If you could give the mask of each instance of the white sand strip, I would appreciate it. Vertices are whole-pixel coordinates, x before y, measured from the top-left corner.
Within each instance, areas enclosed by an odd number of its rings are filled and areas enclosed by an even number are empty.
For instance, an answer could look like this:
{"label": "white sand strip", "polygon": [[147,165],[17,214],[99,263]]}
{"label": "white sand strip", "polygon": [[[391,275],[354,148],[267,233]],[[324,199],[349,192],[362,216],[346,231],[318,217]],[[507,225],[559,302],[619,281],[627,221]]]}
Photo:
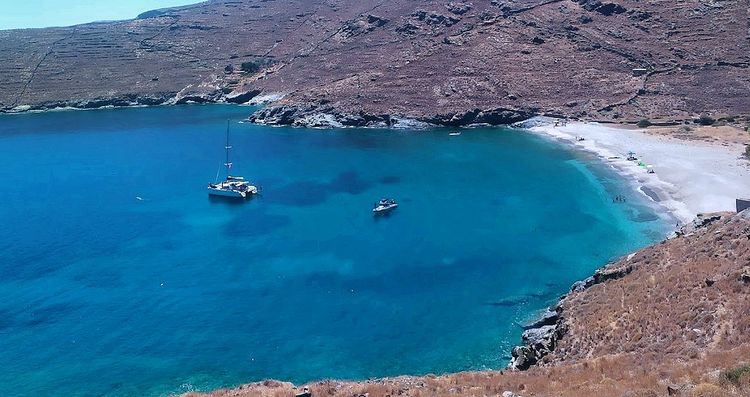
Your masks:
{"label": "white sand strip", "polygon": [[[536,125],[529,128],[533,132],[558,139],[576,147],[596,154],[620,172],[633,180],[641,191],[650,196],[657,196],[657,201],[683,223],[692,221],[697,214],[720,211],[735,211],[735,198],[750,197],[750,162],[740,157],[744,149],[741,145],[722,145],[680,140],[673,138],[649,135],[640,131],[608,127],[597,123],[570,122],[563,126],[554,126],[552,119],[533,119]],[[631,150],[640,161],[653,166],[655,173],[650,174],[636,161],[625,160]],[[582,142],[575,137],[583,137]]]}

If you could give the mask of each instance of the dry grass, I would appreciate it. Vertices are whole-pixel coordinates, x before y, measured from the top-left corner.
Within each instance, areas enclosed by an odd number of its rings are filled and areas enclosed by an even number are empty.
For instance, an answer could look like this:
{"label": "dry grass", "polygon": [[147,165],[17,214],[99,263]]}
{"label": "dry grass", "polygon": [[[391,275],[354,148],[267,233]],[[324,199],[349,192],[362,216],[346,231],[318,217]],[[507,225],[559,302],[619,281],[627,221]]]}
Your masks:
{"label": "dry grass", "polygon": [[[731,348],[748,341],[750,334],[750,317],[736,314],[750,312],[749,286],[739,280],[746,264],[750,264],[750,223],[746,219],[723,220],[721,234],[717,234],[715,228],[648,248],[636,254],[629,262],[637,269],[627,277],[595,286],[566,300],[564,306],[571,336],[561,340],[553,362],[577,360],[617,353],[638,353],[647,357],[650,352],[658,352],[658,360],[688,361],[697,359],[707,350]],[[614,266],[625,265],[623,261]]]}
{"label": "dry grass", "polygon": [[[706,126],[694,124],[689,125],[669,126],[650,126],[646,128],[639,128],[639,131],[652,135],[661,136],[690,141],[699,141],[719,145],[746,145],[750,144],[750,135],[743,126],[735,125]],[[620,127],[627,129],[632,129],[637,127],[626,125]]]}
{"label": "dry grass", "polygon": [[[371,397],[404,396],[419,397],[478,396],[499,396],[505,391],[511,391],[522,396],[575,397],[601,397],[605,396],[654,397],[667,395],[667,386],[673,387],[683,396],[710,396],[735,397],[750,396],[750,389],[742,389],[723,381],[714,374],[742,357],[750,357],[750,344],[732,351],[716,354],[688,365],[677,364],[671,367],[666,364],[640,367],[640,356],[628,355],[603,357],[576,364],[559,365],[547,368],[539,368],[526,372],[502,372],[497,371],[460,373],[443,376],[402,377],[356,382],[323,381],[306,385],[316,397],[353,397],[364,395]],[[215,397],[242,396],[275,397],[292,397],[303,388],[295,388],[289,383],[265,382],[234,389],[217,391],[209,395]]]}

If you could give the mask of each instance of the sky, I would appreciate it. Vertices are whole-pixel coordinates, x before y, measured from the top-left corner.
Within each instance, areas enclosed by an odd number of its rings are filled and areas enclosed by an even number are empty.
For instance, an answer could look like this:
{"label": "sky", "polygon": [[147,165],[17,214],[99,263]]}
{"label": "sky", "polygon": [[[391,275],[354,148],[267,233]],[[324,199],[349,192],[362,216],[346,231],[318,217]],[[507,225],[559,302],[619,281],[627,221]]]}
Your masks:
{"label": "sky", "polygon": [[161,8],[197,3],[201,0],[0,0],[0,29],[33,28],[56,26],[66,26],[104,20],[111,20],[130,19],[145,11]]}

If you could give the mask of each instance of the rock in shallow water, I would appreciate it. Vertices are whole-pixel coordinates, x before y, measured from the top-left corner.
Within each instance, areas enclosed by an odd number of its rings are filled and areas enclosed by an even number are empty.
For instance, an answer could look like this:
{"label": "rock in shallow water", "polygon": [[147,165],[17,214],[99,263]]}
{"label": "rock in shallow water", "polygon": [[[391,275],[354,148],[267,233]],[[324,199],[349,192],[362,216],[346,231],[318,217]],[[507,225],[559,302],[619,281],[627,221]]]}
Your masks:
{"label": "rock in shallow water", "polygon": [[526,330],[538,328],[545,326],[554,325],[559,318],[557,311],[547,308],[537,320],[530,324],[524,326],[522,327]]}
{"label": "rock in shallow water", "polygon": [[555,331],[555,325],[547,325],[539,328],[535,328],[527,330],[523,333],[522,338],[525,343],[532,345],[539,345],[546,344],[549,342]]}

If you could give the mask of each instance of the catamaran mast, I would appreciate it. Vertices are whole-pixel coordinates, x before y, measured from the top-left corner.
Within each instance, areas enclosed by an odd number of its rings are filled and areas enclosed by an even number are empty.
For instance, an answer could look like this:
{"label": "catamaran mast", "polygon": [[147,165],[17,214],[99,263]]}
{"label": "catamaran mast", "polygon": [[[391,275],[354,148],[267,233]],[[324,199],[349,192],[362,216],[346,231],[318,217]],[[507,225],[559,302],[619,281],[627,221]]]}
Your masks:
{"label": "catamaran mast", "polygon": [[230,174],[230,170],[232,166],[232,164],[230,160],[230,151],[231,147],[229,143],[229,128],[230,122],[228,119],[227,123],[226,138],[226,143],[225,147],[226,153],[226,160],[225,165],[227,173],[227,178]]}

